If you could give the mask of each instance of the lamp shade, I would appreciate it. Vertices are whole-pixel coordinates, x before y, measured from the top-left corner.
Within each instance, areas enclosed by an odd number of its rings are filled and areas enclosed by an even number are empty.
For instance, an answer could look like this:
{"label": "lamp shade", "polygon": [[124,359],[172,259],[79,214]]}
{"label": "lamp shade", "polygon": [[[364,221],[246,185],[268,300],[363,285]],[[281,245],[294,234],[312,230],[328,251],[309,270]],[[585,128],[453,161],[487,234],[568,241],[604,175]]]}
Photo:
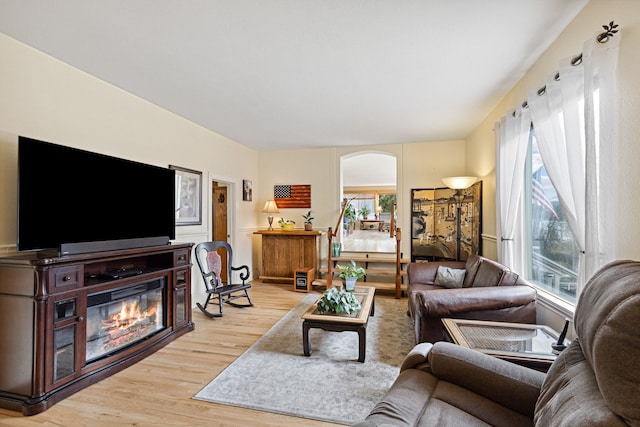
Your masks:
{"label": "lamp shade", "polygon": [[450,177],[442,178],[443,183],[449,188],[454,189],[465,189],[469,187],[475,183],[478,177],[464,176],[459,176],[457,177]]}
{"label": "lamp shade", "polygon": [[278,207],[277,206],[274,200],[268,200],[265,204],[263,209],[262,212],[265,213],[279,213]]}

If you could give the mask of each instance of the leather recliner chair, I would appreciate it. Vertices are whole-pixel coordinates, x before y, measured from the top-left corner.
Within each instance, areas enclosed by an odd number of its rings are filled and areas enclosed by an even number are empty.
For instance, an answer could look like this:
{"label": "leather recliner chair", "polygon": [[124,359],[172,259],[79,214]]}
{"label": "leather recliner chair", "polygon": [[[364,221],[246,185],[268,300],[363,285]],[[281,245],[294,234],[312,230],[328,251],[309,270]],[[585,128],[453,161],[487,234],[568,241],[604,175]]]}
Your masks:
{"label": "leather recliner chair", "polygon": [[370,427],[386,425],[401,426],[545,426],[640,426],[640,293],[640,261],[616,261],[602,268],[587,283],[579,299],[574,318],[576,337],[554,362],[546,374],[449,343],[423,343],[416,346],[403,362],[399,376],[386,394],[375,406],[365,420],[355,425],[359,427]]}

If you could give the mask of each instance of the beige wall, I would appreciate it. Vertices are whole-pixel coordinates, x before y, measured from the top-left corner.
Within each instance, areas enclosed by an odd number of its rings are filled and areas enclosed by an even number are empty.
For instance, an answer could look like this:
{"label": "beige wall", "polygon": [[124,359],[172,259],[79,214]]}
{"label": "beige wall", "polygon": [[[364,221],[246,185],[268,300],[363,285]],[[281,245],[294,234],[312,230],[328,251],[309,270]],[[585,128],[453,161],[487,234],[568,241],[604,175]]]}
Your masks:
{"label": "beige wall", "polygon": [[[258,156],[256,152],[95,78],[14,40],[0,34],[0,149],[0,252],[15,252],[16,237],[17,139],[20,135],[165,167],[171,164],[202,171],[204,180],[203,225],[177,227],[176,241],[198,242],[208,240],[210,233],[209,187],[211,178],[228,182],[234,191],[230,197],[236,214],[232,218],[238,262],[251,264],[251,233],[256,225],[255,202],[243,202],[241,196],[242,178],[258,182]],[[53,176],[51,182],[43,183],[43,192],[59,184]],[[201,300],[200,287],[194,286],[195,299]]]}
{"label": "beige wall", "polygon": [[[620,175],[620,205],[611,207],[620,213],[620,233],[609,236],[617,241],[618,258],[640,258],[640,229],[636,219],[640,214],[640,199],[635,196],[640,174],[637,161],[640,157],[640,119],[640,85],[636,83],[640,70],[640,58],[636,54],[640,41],[640,2],[633,0],[592,0],[564,32],[466,140],[428,142],[381,146],[353,147],[258,153],[179,117],[0,34],[0,197],[0,251],[15,251],[16,217],[16,180],[17,136],[22,135],[162,166],[172,164],[203,171],[205,183],[204,195],[203,226],[178,227],[178,240],[199,242],[210,237],[209,182],[214,179],[230,183],[234,214],[231,223],[239,261],[251,264],[259,254],[259,238],[252,233],[267,226],[265,215],[260,212],[265,200],[272,198],[273,184],[311,184],[316,228],[334,227],[339,213],[340,201],[340,158],[359,152],[383,152],[395,155],[398,160],[399,225],[403,230],[403,253],[409,255],[409,193],[411,188],[442,186],[441,177],[468,173],[483,179],[483,254],[496,258],[495,233],[495,164],[493,125],[508,110],[521,103],[530,89],[540,87],[548,74],[556,72],[558,61],[581,51],[583,42],[610,20],[615,19],[622,27],[620,62],[621,137],[627,149],[618,162],[619,168],[612,172]],[[254,188],[253,202],[243,202],[241,198],[241,179],[252,179]],[[306,209],[288,209],[281,214],[298,222]]]}
{"label": "beige wall", "polygon": [[[398,227],[403,230],[401,248],[405,257],[410,256],[410,188],[443,187],[441,177],[464,173],[465,157],[465,141],[457,140],[406,144],[280,151],[259,153],[259,171],[260,181],[258,190],[254,195],[261,202],[256,207],[259,211],[266,200],[273,198],[273,186],[277,184],[311,184],[311,209],[315,212],[314,228],[325,230],[329,227],[335,228],[340,213],[341,203],[341,158],[364,153],[382,153],[394,155],[397,160]],[[301,227],[301,216],[308,209],[284,209],[275,216],[274,223],[281,216],[296,221],[296,226]],[[260,237],[255,238],[254,259],[259,259]],[[259,228],[266,228],[267,223],[265,214],[261,214],[262,218],[259,222]],[[323,238],[324,251],[326,251],[326,238]]]}
{"label": "beige wall", "polygon": [[[411,188],[442,186],[441,177],[462,174],[478,176],[483,182],[483,254],[490,258],[497,259],[495,189],[495,150],[493,126],[508,111],[526,100],[528,91],[542,86],[548,74],[555,74],[559,60],[581,52],[584,41],[601,30],[601,26],[613,18],[622,26],[622,43],[620,53],[620,65],[622,128],[621,137],[630,151],[619,158],[622,194],[634,194],[631,187],[638,181],[638,169],[634,164],[640,153],[640,145],[635,143],[640,132],[640,122],[634,118],[638,115],[640,86],[636,82],[640,69],[640,58],[635,53],[640,37],[640,3],[633,0],[592,0],[533,66],[491,112],[483,122],[463,141],[427,142],[386,146],[372,146],[260,153],[261,202],[271,197],[273,184],[290,183],[282,179],[305,181],[295,177],[310,178],[305,182],[312,184],[312,208],[316,214],[317,227],[335,226],[340,204],[340,157],[358,152],[383,152],[396,155],[398,159],[399,226],[406,230],[402,251],[409,255],[409,193]],[[640,198],[624,197],[622,201],[625,207],[621,213],[635,237],[640,237],[640,228],[635,223],[635,218],[640,211]],[[619,257],[640,258],[640,249],[633,240],[623,238],[627,231],[623,230],[619,236],[611,236],[618,241]],[[287,209],[286,214],[297,220],[302,212]]]}
{"label": "beige wall", "polygon": [[[462,174],[476,175],[483,181],[483,255],[497,260],[495,189],[495,149],[493,127],[504,113],[525,101],[529,91],[543,85],[548,74],[556,74],[558,61],[581,52],[584,41],[601,30],[602,25],[614,18],[622,27],[622,42],[620,52],[620,86],[621,138],[627,150],[619,159],[619,169],[611,172],[620,175],[620,194],[621,206],[611,208],[619,210],[622,225],[618,234],[610,236],[617,241],[618,258],[640,259],[640,228],[637,224],[637,218],[640,214],[640,199],[634,196],[634,187],[640,180],[640,169],[636,166],[640,155],[638,140],[640,133],[640,122],[637,118],[640,108],[640,85],[636,82],[640,71],[640,58],[636,53],[640,40],[640,3],[633,0],[592,0],[586,7],[476,129],[463,141],[429,142],[388,146],[375,146],[291,151],[272,153],[260,153],[260,203],[271,197],[273,183],[312,183],[312,209],[317,212],[316,227],[324,228],[335,225],[340,206],[340,157],[360,151],[381,151],[397,155],[398,161],[399,226],[405,231],[402,248],[405,255],[409,255],[409,193],[411,188],[441,186],[441,177]],[[561,329],[563,316],[541,306],[539,321]],[[287,209],[286,216],[298,220],[301,213]]]}
{"label": "beige wall", "polygon": [[[591,0],[585,8],[514,87],[492,111],[479,127],[468,137],[466,146],[467,160],[466,168],[469,173],[484,177],[484,203],[483,207],[484,233],[495,236],[496,232],[495,181],[495,150],[493,126],[507,110],[515,108],[525,100],[529,91],[543,86],[547,76],[557,72],[559,61],[581,52],[584,41],[602,31],[602,26],[612,20],[621,25],[621,32],[615,37],[621,37],[619,60],[619,81],[621,130],[620,139],[625,147],[617,161],[618,168],[610,173],[617,174],[619,185],[612,200],[619,200],[610,207],[618,212],[618,231],[607,236],[616,242],[617,253],[615,257],[621,259],[640,259],[640,224],[637,219],[640,215],[640,198],[636,197],[640,173],[638,162],[640,158],[640,119],[640,85],[637,80],[640,73],[640,57],[637,53],[640,45],[640,2],[633,0]],[[549,310],[539,310],[539,321],[561,329],[563,318]],[[495,253],[496,247],[483,240],[485,254]]]}
{"label": "beige wall", "polygon": [[[640,246],[636,244],[640,238],[640,228],[636,219],[640,214],[640,202],[638,198],[626,196],[635,194],[634,188],[640,180],[640,169],[637,165],[640,154],[638,139],[640,132],[640,122],[637,118],[640,110],[640,85],[637,77],[640,73],[640,57],[636,54],[640,43],[640,2],[632,0],[591,0],[585,8],[533,66],[493,110],[478,128],[468,137],[466,146],[467,172],[482,177],[484,181],[483,232],[489,235],[496,236],[495,181],[495,150],[493,126],[507,111],[521,104],[526,98],[529,91],[543,86],[547,76],[557,72],[559,60],[581,53],[584,42],[593,35],[602,31],[602,25],[613,19],[621,26],[621,41],[619,61],[621,128],[620,137],[624,144],[625,150],[617,161],[619,169],[611,172],[619,175],[619,206],[611,207],[620,213],[621,226],[618,233],[608,237],[616,240],[617,253],[615,258],[629,258],[640,259]],[[485,251],[491,251],[485,242]]]}

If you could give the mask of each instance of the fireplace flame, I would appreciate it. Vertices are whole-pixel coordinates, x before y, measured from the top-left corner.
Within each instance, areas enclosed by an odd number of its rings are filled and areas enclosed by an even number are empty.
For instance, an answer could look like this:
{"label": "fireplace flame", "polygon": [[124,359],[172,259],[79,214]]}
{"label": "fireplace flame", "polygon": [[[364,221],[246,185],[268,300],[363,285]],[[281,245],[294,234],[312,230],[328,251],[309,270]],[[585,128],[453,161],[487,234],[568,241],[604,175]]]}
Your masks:
{"label": "fireplace flame", "polygon": [[87,348],[86,357],[87,361],[94,360],[126,346],[137,342],[164,328],[164,315],[163,288],[151,290],[145,293],[140,293],[110,302],[106,304],[97,304],[87,308]]}
{"label": "fireplace flame", "polygon": [[138,323],[147,321],[151,317],[155,315],[157,310],[155,305],[147,310],[141,311],[136,300],[127,305],[126,301],[122,301],[121,309],[120,312],[111,317],[111,321],[114,327],[122,330],[127,329]]}

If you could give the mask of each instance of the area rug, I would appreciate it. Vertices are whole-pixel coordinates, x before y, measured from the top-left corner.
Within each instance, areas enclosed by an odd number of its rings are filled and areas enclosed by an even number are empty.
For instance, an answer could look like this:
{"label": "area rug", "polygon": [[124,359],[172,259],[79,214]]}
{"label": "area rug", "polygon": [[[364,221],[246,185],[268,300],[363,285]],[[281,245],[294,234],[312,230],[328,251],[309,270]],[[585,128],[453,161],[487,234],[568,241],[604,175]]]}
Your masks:
{"label": "area rug", "polygon": [[358,334],[354,332],[328,332],[318,329],[310,329],[311,347],[311,357],[303,356],[302,333],[302,314],[318,298],[318,294],[309,294],[253,345],[196,395],[194,399],[348,425],[364,418],[392,384],[399,372],[399,366],[414,344],[411,322],[406,313],[407,307],[406,299],[375,298],[375,316],[370,318],[367,328],[366,356],[364,364],[358,362]]}

